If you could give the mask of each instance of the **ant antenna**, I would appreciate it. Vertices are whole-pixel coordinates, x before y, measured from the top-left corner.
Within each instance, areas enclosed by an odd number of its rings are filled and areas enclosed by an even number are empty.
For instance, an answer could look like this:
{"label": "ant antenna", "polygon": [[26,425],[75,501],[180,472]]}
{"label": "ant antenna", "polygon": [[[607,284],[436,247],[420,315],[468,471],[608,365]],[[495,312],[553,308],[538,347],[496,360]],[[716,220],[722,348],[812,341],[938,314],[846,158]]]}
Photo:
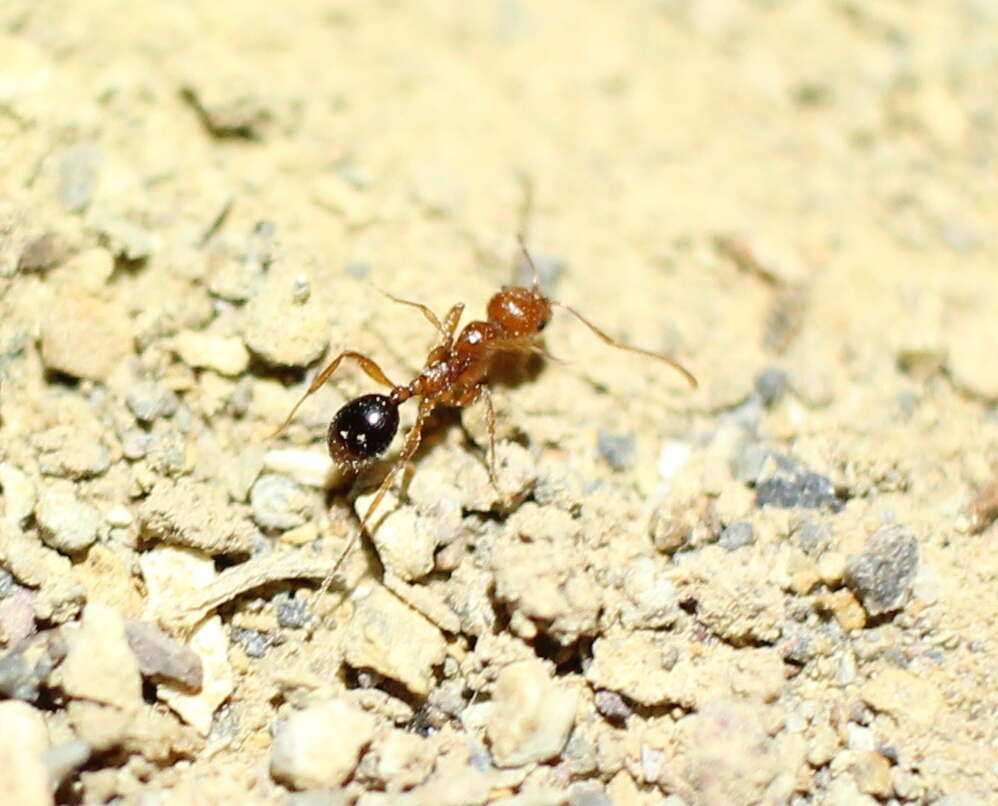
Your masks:
{"label": "ant antenna", "polygon": [[517,235],[517,239],[522,252],[532,272],[532,287],[534,291],[540,292],[540,281],[539,272],[535,263],[526,245],[523,233],[519,232]]}
{"label": "ant antenna", "polygon": [[626,344],[615,339],[591,322],[575,309],[568,305],[554,300],[549,300],[550,304],[568,311],[605,343],[616,348],[654,358],[668,365],[680,373],[685,378],[692,388],[698,388],[698,381],[692,373],[673,359],[659,353]]}

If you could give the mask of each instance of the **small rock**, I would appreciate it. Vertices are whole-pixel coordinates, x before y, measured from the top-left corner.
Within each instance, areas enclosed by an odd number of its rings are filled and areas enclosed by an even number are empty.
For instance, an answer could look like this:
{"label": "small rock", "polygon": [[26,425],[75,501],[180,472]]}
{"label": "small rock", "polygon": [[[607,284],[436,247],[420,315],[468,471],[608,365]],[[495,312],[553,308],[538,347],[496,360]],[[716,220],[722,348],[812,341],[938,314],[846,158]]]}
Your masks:
{"label": "small rock", "polygon": [[623,586],[626,601],[621,610],[621,623],[629,629],[657,629],[670,626],[675,622],[679,613],[677,586],[664,573],[660,563],[649,557],[639,557],[629,563],[624,569]]}
{"label": "small rock", "polygon": [[316,293],[305,302],[297,302],[294,295],[296,274],[285,271],[270,275],[258,292],[244,308],[243,339],[247,347],[271,365],[282,366],[306,366],[319,358],[328,345],[331,322],[327,306]]}
{"label": "small rock", "polygon": [[828,506],[833,512],[842,509],[842,504],[836,494],[834,486],[830,480],[818,474],[802,470],[797,470],[788,473],[784,471],[777,475],[759,482],[756,488],[756,504],[760,507],[770,505],[786,509],[798,507],[815,509]]}
{"label": "small rock", "polygon": [[178,354],[182,361],[190,367],[212,369],[222,375],[231,377],[242,374],[247,369],[249,362],[249,354],[241,339],[237,337],[224,337],[186,329],[177,334],[172,343],[172,349]]}
{"label": "small rock", "polygon": [[[406,507],[389,512],[377,523],[372,536],[380,558],[387,570],[407,582],[422,578],[433,570],[435,562],[434,557],[438,544],[439,530],[435,529],[433,519],[420,517],[412,507]],[[365,512],[372,500],[369,496],[358,499],[358,507]]]}
{"label": "small rock", "polygon": [[259,630],[238,627],[232,629],[232,637],[234,641],[242,646],[247,656],[253,658],[262,658],[275,643],[275,637]]}
{"label": "small rock", "polygon": [[751,523],[740,521],[729,525],[723,530],[718,540],[718,545],[729,551],[733,551],[744,546],[753,544],[755,541],[754,529]]}
{"label": "small rock", "polygon": [[817,569],[819,577],[824,584],[830,586],[835,586],[841,583],[846,571],[846,558],[842,553],[835,551],[826,551],[819,556],[817,563]]}
{"label": "small rock", "polygon": [[25,473],[9,462],[0,462],[0,488],[3,492],[4,510],[4,518],[14,524],[20,526],[34,511],[37,498],[37,494],[34,485]]}
{"label": "small rock", "polygon": [[69,289],[57,296],[48,310],[44,313],[41,325],[41,345],[43,361],[48,368],[74,377],[105,381],[118,364],[133,348],[133,327],[127,309],[119,305],[103,301],[81,290]]}
{"label": "small rock", "polygon": [[664,481],[670,481],[687,462],[692,454],[692,448],[688,443],[679,441],[669,441],[663,445],[658,457],[657,466],[659,474]]}
{"label": "small rock", "polygon": [[325,488],[334,469],[333,463],[327,452],[319,453],[315,451],[299,449],[279,449],[268,451],[263,460],[263,468],[274,473],[287,476],[302,485],[318,489]]}
{"label": "small rock", "polygon": [[125,624],[126,634],[129,645],[138,662],[141,674],[145,677],[159,677],[176,681],[193,690],[198,690],[202,687],[203,673],[200,657],[190,649],[182,645],[170,636],[151,623],[128,619]]}
{"label": "small rock", "polygon": [[183,720],[204,736],[208,735],[211,730],[215,712],[232,693],[235,687],[233,670],[228,660],[229,642],[219,616],[212,616],[201,622],[192,634],[187,647],[199,657],[203,674],[200,690],[192,693],[186,685],[167,680],[157,685],[157,696],[164,702]]}
{"label": "small rock", "polygon": [[88,503],[79,500],[71,490],[46,490],[42,495],[36,510],[36,516],[43,541],[52,548],[67,554],[77,553],[87,548],[96,541],[98,529],[102,520],[100,512]]}
{"label": "small rock", "polygon": [[43,272],[53,267],[62,261],[66,253],[66,248],[59,236],[52,232],[48,232],[29,241],[24,247],[18,260],[17,267],[19,271],[27,273],[32,272]]}
{"label": "small rock", "polygon": [[277,728],[271,752],[270,771],[273,778],[297,789],[313,789],[341,786],[356,767],[361,752],[373,738],[376,722],[373,716],[344,700],[333,700],[292,714]]}
{"label": "small rock", "polygon": [[182,479],[176,482],[158,481],[140,508],[139,516],[146,534],[169,542],[202,550],[210,554],[246,554],[251,550],[254,531],[250,524],[235,514],[223,489],[217,484]]}
{"label": "small rock", "polygon": [[114,528],[126,528],[134,522],[134,517],[129,509],[123,505],[115,505],[106,515],[107,522]]}
{"label": "small rock", "polygon": [[848,590],[843,589],[829,593],[821,598],[821,606],[833,615],[842,629],[848,631],[862,629],[866,624],[866,612],[852,593]]}
{"label": "small rock", "polygon": [[553,678],[546,664],[536,659],[512,663],[501,671],[496,682],[486,729],[495,763],[502,767],[515,767],[547,761],[560,753],[566,742],[574,720],[579,691]]}
{"label": "small rock", "polygon": [[152,381],[144,380],[131,386],[126,396],[126,404],[138,420],[145,423],[151,423],[161,417],[172,416],[178,408],[179,400],[174,392]]}
{"label": "small rock", "polygon": [[96,432],[90,429],[83,429],[68,425],[57,425],[33,436],[32,441],[39,453],[39,468],[43,474],[79,480],[101,475],[110,467],[111,459],[110,451]]}
{"label": "small rock", "polygon": [[69,651],[60,669],[61,685],[67,696],[110,704],[126,710],[136,709],[142,702],[142,686],[138,663],[128,644],[123,619],[117,610],[97,602],[91,602],[85,607],[80,630],[67,635]]}
{"label": "small rock", "polygon": [[788,381],[786,372],[777,368],[768,368],[758,375],[755,380],[755,389],[765,407],[770,408],[778,403],[783,397],[787,389]]}
{"label": "small rock", "polygon": [[857,753],[852,769],[857,786],[861,792],[884,799],[892,795],[891,776],[891,767],[889,761],[882,755],[875,751]]}
{"label": "small rock", "polygon": [[87,762],[93,754],[93,749],[89,743],[81,739],[72,739],[53,747],[45,753],[43,760],[51,786],[57,790],[68,777]]}
{"label": "small rock", "polygon": [[906,670],[894,667],[885,667],[876,677],[862,685],[860,692],[863,701],[875,711],[887,713],[897,721],[903,730],[925,731],[935,724],[946,707],[944,698],[935,684]]}
{"label": "small rock", "polygon": [[0,741],[0,791],[4,802],[21,806],[51,806],[54,801],[48,772],[44,763],[44,756],[49,748],[48,730],[42,713],[26,703],[16,701],[0,702],[0,722],[3,726],[3,737]]}
{"label": "small rock", "polygon": [[827,524],[809,517],[806,517],[792,527],[791,538],[801,550],[810,556],[817,556],[832,545],[833,537],[831,529]]}
{"label": "small rock", "polygon": [[61,275],[71,279],[79,285],[92,293],[99,293],[113,274],[114,268],[114,256],[106,249],[102,247],[96,247],[91,249],[87,249],[74,256],[63,265]]}
{"label": "small rock", "polygon": [[122,452],[125,458],[134,461],[140,460],[146,456],[153,442],[153,436],[137,428],[131,428],[122,435]]}
{"label": "small rock", "polygon": [[279,626],[286,629],[300,629],[305,627],[312,618],[311,610],[307,601],[303,599],[293,598],[289,594],[281,593],[274,597],[277,621]]}
{"label": "small rock", "polygon": [[623,723],[633,712],[624,699],[619,693],[608,690],[598,690],[594,696],[594,703],[597,711],[611,722]]}
{"label": "small rock", "polygon": [[50,630],[21,642],[8,652],[0,657],[0,694],[6,697],[32,702],[38,699],[41,686],[46,683],[52,671],[65,656],[66,648],[58,630]]}
{"label": "small rock", "polygon": [[903,608],[909,596],[918,566],[918,542],[912,533],[904,526],[896,525],[883,528],[868,540],[866,550],[862,553],[849,558],[845,578],[846,585],[855,592],[869,615],[876,616]]}
{"label": "small rock", "polygon": [[103,160],[103,153],[99,146],[91,144],[80,144],[65,149],[60,156],[59,169],[59,186],[58,190],[60,201],[71,212],[81,212],[90,204],[96,187],[99,168]]}
{"label": "small rock", "polygon": [[285,530],[304,525],[313,507],[312,495],[304,490],[290,478],[274,474],[264,474],[259,477],[253,485],[250,492],[250,504],[254,520],[262,529]]}
{"label": "small rock", "polygon": [[731,473],[737,480],[752,484],[756,483],[760,480],[767,462],[773,455],[773,451],[763,443],[750,441],[739,442],[731,458]]}
{"label": "small rock", "polygon": [[598,432],[597,441],[597,448],[600,454],[614,470],[622,471],[633,465],[636,451],[635,438],[633,434],[618,435],[602,429]]}
{"label": "small rock", "polygon": [[440,630],[424,617],[408,607],[383,587],[376,587],[369,594],[358,601],[344,640],[346,663],[357,669],[371,669],[404,685],[415,694],[423,696],[429,693],[433,683],[433,667],[442,663],[446,655],[447,644]]}

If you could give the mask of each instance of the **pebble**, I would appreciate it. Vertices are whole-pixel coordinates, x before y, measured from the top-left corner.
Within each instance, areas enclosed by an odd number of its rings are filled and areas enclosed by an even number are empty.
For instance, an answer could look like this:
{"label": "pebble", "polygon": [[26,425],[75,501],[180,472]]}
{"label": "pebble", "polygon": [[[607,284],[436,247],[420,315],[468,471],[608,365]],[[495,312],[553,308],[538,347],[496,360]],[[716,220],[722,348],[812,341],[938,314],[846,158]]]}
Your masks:
{"label": "pebble", "polygon": [[57,425],[35,435],[31,440],[39,453],[39,468],[43,474],[79,480],[101,475],[110,467],[111,461],[110,451],[97,434],[90,430],[68,425]]}
{"label": "pebble", "polygon": [[744,441],[737,445],[732,455],[730,463],[731,473],[737,480],[752,484],[757,483],[760,479],[767,461],[773,455],[773,451],[762,442]]}
{"label": "pebble", "polygon": [[786,509],[799,507],[815,509],[828,506],[833,512],[842,509],[842,503],[836,495],[834,486],[830,480],[818,474],[802,470],[788,473],[784,472],[757,483],[756,490],[756,505],[760,507],[768,505]]}
{"label": "pebble", "polygon": [[193,693],[186,685],[169,680],[162,681],[157,687],[157,696],[164,702],[185,722],[193,727],[203,736],[207,736],[211,731],[215,712],[229,697],[235,689],[234,673],[228,659],[230,643],[219,616],[211,616],[200,623],[190,637],[187,647],[199,657],[203,674],[200,689]]}
{"label": "pebble", "polygon": [[35,508],[37,497],[35,486],[27,475],[14,465],[8,462],[0,462],[0,488],[3,492],[4,510],[4,518],[14,524],[20,526],[30,517]]}
{"label": "pebble", "polygon": [[4,802],[21,806],[50,806],[54,803],[52,787],[44,760],[45,755],[49,748],[48,730],[42,713],[26,703],[16,701],[0,702],[0,722],[3,726],[3,734],[0,738],[0,791]]}
{"label": "pebble", "polygon": [[679,614],[678,592],[675,584],[668,578],[660,563],[649,557],[639,557],[632,561],[625,567],[622,585],[626,600],[621,609],[621,624],[630,629],[658,629],[670,626],[675,622]]}
{"label": "pebble", "polygon": [[856,598],[849,590],[844,589],[829,593],[821,598],[821,606],[831,613],[843,630],[848,631],[862,629],[866,624],[866,612]]}
{"label": "pebble", "polygon": [[356,766],[362,751],[372,740],[376,725],[375,717],[344,700],[332,700],[293,713],[277,727],[270,756],[270,772],[273,778],[295,789],[315,789],[340,786],[347,780]]}
{"label": "pebble", "polygon": [[574,720],[578,697],[578,689],[552,677],[547,664],[538,660],[527,660],[508,665],[500,672],[494,688],[486,729],[495,763],[501,767],[517,767],[532,763],[540,763],[557,756],[565,745]]}
{"label": "pebble", "polygon": [[286,530],[301,526],[306,522],[313,508],[313,496],[288,477],[269,473],[260,476],[253,485],[250,491],[250,504],[254,521],[263,529],[276,530]]}
{"label": "pebble", "polygon": [[848,561],[845,576],[845,583],[858,597],[869,615],[875,616],[901,609],[908,599],[918,568],[918,542],[914,535],[902,524],[883,528],[870,538],[863,553],[851,556]]}
{"label": "pebble", "polygon": [[853,775],[860,791],[884,800],[892,794],[891,777],[891,765],[885,757],[876,751],[857,752],[852,768]]}
{"label": "pebble", "polygon": [[71,258],[64,264],[61,274],[66,277],[70,277],[82,287],[95,294],[101,291],[114,272],[114,256],[106,249],[102,247],[95,247],[81,252]]}
{"label": "pebble", "polygon": [[760,373],[755,380],[755,389],[765,407],[770,408],[779,403],[785,394],[788,386],[788,376],[784,370],[777,368],[769,368]]}
{"label": "pebble", "polygon": [[237,336],[225,337],[192,330],[183,330],[173,340],[171,346],[185,364],[193,368],[210,369],[229,377],[239,375],[247,370],[249,363],[249,354],[241,339]]}
{"label": "pebble", "polygon": [[33,702],[38,700],[41,686],[46,683],[50,674],[55,667],[65,657],[66,647],[58,631],[50,630],[20,643],[0,658],[0,694],[10,698]]}
{"label": "pebble", "polygon": [[918,676],[909,671],[891,666],[883,668],[876,677],[862,685],[860,692],[863,701],[876,712],[884,712],[893,717],[904,730],[927,731],[934,725],[945,707],[945,700],[936,685],[929,680]]}
{"label": "pebble", "polygon": [[600,429],[597,438],[597,448],[599,453],[615,471],[624,471],[633,465],[636,452],[635,434],[619,435]]}
{"label": "pebble", "polygon": [[27,273],[47,271],[62,262],[66,252],[66,246],[62,240],[56,233],[47,232],[26,243],[18,259],[17,266],[18,271]]}
{"label": "pebble", "polygon": [[302,449],[278,449],[267,452],[263,460],[263,469],[292,478],[300,484],[317,489],[323,489],[328,486],[329,479],[334,469],[334,464],[328,454]]}
{"label": "pebble", "polygon": [[179,403],[177,396],[174,392],[151,380],[142,380],[132,385],[126,395],[126,404],[138,420],[145,423],[151,423],[159,418],[172,416],[177,410]]}
{"label": "pebble", "polygon": [[96,189],[99,169],[104,157],[102,149],[95,144],[78,144],[67,148],[60,154],[58,192],[61,203],[71,212],[81,212],[88,207]]}
{"label": "pebble", "polygon": [[269,276],[257,293],[247,304],[244,310],[242,337],[247,347],[269,364],[277,366],[305,366],[317,360],[328,346],[331,323],[327,305],[315,293],[305,302],[297,302],[294,295],[297,274],[284,271]]}
{"label": "pebble", "polygon": [[131,428],[123,434],[121,439],[123,456],[128,459],[134,461],[144,458],[148,453],[153,441],[153,436],[137,428]]}
{"label": "pebble", "polygon": [[59,669],[62,688],[68,696],[114,705],[125,710],[137,709],[142,703],[142,684],[138,663],[129,646],[122,617],[118,610],[97,602],[89,602],[84,609],[80,629],[67,633],[68,654]]}
{"label": "pebble", "polygon": [[729,551],[733,551],[739,548],[753,544],[755,540],[754,528],[750,522],[740,521],[727,525],[719,536],[718,545]]}
{"label": "pebble", "polygon": [[594,696],[594,703],[598,712],[611,722],[624,723],[628,717],[632,715],[633,711],[621,695],[615,691],[605,690],[598,690]]}
{"label": "pebble", "polygon": [[426,696],[434,684],[433,668],[443,663],[447,649],[447,643],[439,629],[423,616],[411,609],[384,588],[378,586],[358,601],[344,640],[346,662],[355,669],[371,669],[404,685],[415,695]]}
{"label": "pebble", "polygon": [[[375,525],[372,535],[379,557],[386,569],[403,580],[409,582],[422,578],[433,570],[435,563],[435,552],[437,548],[439,530],[434,527],[434,521],[420,516],[411,506],[389,512]],[[365,512],[373,500],[373,496],[363,496],[356,501],[360,511]]]}
{"label": "pebble", "polygon": [[791,538],[801,550],[810,556],[818,555],[830,546],[833,538],[831,529],[827,524],[809,517],[808,516],[792,527]]}
{"label": "pebble", "polygon": [[106,302],[77,289],[69,289],[56,297],[43,317],[41,325],[41,347],[43,360],[47,368],[78,378],[105,381],[121,360],[133,350],[134,331],[127,309],[120,305]]}
{"label": "pebble", "polygon": [[657,467],[660,477],[665,481],[670,481],[687,462],[692,454],[692,448],[688,443],[677,441],[665,442],[660,451],[657,463]]}
{"label": "pebble", "polygon": [[300,629],[305,627],[313,617],[307,600],[292,597],[284,592],[275,596],[273,600],[276,612],[276,618],[279,626],[286,629]]}
{"label": "pebble", "polygon": [[36,516],[40,529],[42,540],[50,547],[67,554],[77,553],[84,550],[96,541],[102,518],[101,513],[93,506],[78,499],[71,490],[47,490],[42,493],[36,509]]}
{"label": "pebble", "polygon": [[836,551],[825,551],[819,557],[817,561],[817,569],[820,580],[826,585],[833,586],[840,584],[845,574],[847,561],[845,555]]}
{"label": "pebble", "polygon": [[164,480],[157,482],[139,510],[139,517],[146,534],[168,542],[202,550],[212,555],[225,554],[247,554],[251,550],[254,532],[252,525],[234,513],[224,489],[213,483],[182,479],[175,482]]}
{"label": "pebble", "polygon": [[119,528],[125,528],[131,525],[134,521],[134,517],[129,509],[125,505],[114,505],[108,512],[106,516],[107,521],[112,527]]}
{"label": "pebble", "polygon": [[203,671],[200,657],[191,650],[151,623],[135,620],[127,620],[125,624],[126,635],[130,648],[137,660],[142,677],[157,677],[178,682],[191,689],[196,690],[201,688],[203,679]]}
{"label": "pebble", "polygon": [[268,633],[254,629],[235,627],[232,630],[232,639],[242,647],[248,657],[259,659],[265,656],[268,650],[277,643],[277,639]]}

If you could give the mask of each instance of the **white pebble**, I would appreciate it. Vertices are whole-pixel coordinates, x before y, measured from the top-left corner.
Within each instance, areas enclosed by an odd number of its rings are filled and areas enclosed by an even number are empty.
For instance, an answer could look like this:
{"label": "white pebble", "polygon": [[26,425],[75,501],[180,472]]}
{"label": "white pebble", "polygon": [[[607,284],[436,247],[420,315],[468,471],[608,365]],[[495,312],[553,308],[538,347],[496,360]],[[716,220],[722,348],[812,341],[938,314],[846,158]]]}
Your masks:
{"label": "white pebble", "polygon": [[108,522],[112,527],[119,528],[124,528],[130,526],[134,521],[134,517],[129,509],[123,505],[116,505],[107,513],[106,518]]}
{"label": "white pebble", "polygon": [[659,454],[658,461],[658,471],[663,480],[670,481],[687,462],[692,452],[691,446],[687,443],[679,441],[671,441],[664,444]]}
{"label": "white pebble", "polygon": [[49,546],[65,553],[73,553],[81,551],[89,546],[96,540],[101,518],[99,511],[89,504],[76,498],[75,494],[68,490],[48,490],[43,493],[37,507],[36,513],[43,541]]}
{"label": "white pebble", "polygon": [[180,357],[182,361],[190,367],[212,369],[225,376],[235,376],[245,372],[249,363],[249,354],[241,339],[235,336],[225,337],[186,329],[177,334],[172,343],[172,348]]}
{"label": "white pebble", "polygon": [[321,489],[326,487],[330,476],[334,468],[334,464],[328,455],[309,450],[295,449],[276,449],[268,452],[264,458],[263,469],[269,471],[290,477],[299,483],[309,487]]}
{"label": "white pebble", "polygon": [[271,752],[270,769],[272,777],[296,789],[315,789],[338,786],[344,783],[358,762],[361,751],[372,739],[375,728],[375,717],[343,700],[333,700],[292,714],[277,730]]}
{"label": "white pebble", "polygon": [[1,462],[0,467],[0,488],[3,492],[4,510],[5,518],[10,522],[20,525],[30,516],[36,506],[37,496],[35,488],[28,476],[15,466],[7,462]]}

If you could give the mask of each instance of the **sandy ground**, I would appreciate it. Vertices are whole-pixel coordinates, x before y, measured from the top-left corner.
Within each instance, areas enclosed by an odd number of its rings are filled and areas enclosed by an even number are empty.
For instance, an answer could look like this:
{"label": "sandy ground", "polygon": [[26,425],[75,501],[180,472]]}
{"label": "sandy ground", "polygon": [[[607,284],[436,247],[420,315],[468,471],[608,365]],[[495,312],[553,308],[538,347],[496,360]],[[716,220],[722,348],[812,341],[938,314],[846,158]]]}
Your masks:
{"label": "sandy ground", "polygon": [[[0,683],[0,799],[10,803],[566,804],[978,804],[998,802],[998,487],[998,120],[998,10],[987,0],[799,3],[725,0],[634,2],[156,2],[7,0],[0,8]],[[496,384],[501,485],[516,500],[504,510],[487,480],[482,410],[441,419],[365,541],[325,592],[319,583],[356,528],[385,465],[354,479],[329,466],[322,438],[333,411],[374,384],[351,367],[310,400],[280,439],[269,439],[326,355],[347,347],[371,353],[394,379],[411,377],[434,340],[429,324],[376,292],[379,287],[443,311],[460,300],[479,318],[490,293],[523,274],[514,236],[524,231],[551,296],[577,307],[617,337],[676,356],[700,378],[695,392],[664,365],[608,348],[562,312],[544,335],[552,356]]]}

